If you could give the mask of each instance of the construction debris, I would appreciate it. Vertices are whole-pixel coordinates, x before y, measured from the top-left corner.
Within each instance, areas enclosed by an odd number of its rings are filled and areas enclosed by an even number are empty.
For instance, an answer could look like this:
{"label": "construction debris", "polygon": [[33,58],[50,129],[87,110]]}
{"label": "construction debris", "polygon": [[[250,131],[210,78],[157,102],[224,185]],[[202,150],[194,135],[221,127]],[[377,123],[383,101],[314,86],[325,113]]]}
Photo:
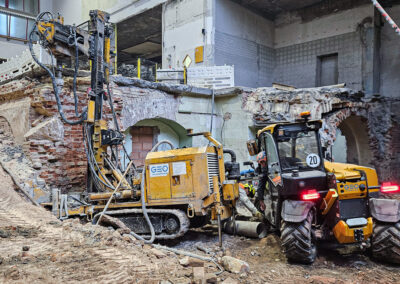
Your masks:
{"label": "construction debris", "polygon": [[251,272],[250,271],[250,267],[248,263],[246,262],[230,256],[226,256],[222,257],[222,263],[225,269],[230,272],[238,274]]}

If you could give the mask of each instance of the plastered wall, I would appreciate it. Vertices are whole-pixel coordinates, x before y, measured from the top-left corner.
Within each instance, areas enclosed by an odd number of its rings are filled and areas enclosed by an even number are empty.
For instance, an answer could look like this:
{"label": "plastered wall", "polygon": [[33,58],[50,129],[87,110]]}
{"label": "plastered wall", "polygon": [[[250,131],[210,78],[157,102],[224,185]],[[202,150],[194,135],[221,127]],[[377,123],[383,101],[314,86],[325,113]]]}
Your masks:
{"label": "plastered wall", "polygon": [[[168,1],[163,7],[162,19],[163,49],[162,64],[163,68],[182,68],[185,56],[189,55],[193,62],[190,66],[199,66],[203,65],[208,66],[213,65],[214,60],[213,51],[213,43],[214,39],[213,35],[214,29],[213,18],[214,8],[214,0],[182,0],[180,1]],[[204,46],[204,60],[200,63],[195,64],[195,47]]]}

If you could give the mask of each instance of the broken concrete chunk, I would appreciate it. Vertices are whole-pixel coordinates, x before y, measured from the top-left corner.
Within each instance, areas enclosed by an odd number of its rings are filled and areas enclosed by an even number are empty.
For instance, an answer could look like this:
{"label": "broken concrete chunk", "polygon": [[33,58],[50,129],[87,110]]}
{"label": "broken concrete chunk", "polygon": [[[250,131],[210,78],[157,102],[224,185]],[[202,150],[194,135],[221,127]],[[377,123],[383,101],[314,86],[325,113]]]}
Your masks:
{"label": "broken concrete chunk", "polygon": [[240,273],[249,272],[250,270],[249,264],[246,262],[230,256],[226,256],[222,257],[222,264],[225,269],[230,272],[238,274]]}
{"label": "broken concrete chunk", "polygon": [[193,267],[193,280],[203,280],[205,277],[205,268],[203,267]]}
{"label": "broken concrete chunk", "polygon": [[53,117],[40,123],[36,126],[30,129],[24,136],[26,139],[49,140],[54,142],[55,141],[63,141],[64,139],[64,126],[62,122],[57,117]]}
{"label": "broken concrete chunk", "polygon": [[39,162],[34,162],[32,166],[34,169],[38,169],[37,170],[42,168],[42,164]]}
{"label": "broken concrete chunk", "polygon": [[222,284],[237,284],[240,283],[236,280],[229,277],[223,281]]}
{"label": "broken concrete chunk", "polygon": [[186,256],[179,260],[179,262],[182,266],[199,267],[204,267],[204,262],[198,259],[192,258],[188,256]]}
{"label": "broken concrete chunk", "polygon": [[161,251],[155,248],[153,248],[150,250],[157,258],[161,258],[166,257],[166,254],[165,254]]}

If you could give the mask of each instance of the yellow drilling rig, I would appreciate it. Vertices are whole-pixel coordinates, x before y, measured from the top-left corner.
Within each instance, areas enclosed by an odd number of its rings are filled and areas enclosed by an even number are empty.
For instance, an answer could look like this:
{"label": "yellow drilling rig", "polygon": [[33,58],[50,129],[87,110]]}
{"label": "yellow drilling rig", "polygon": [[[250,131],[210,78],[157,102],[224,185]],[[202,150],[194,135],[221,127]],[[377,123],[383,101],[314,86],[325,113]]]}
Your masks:
{"label": "yellow drilling rig", "polygon": [[[143,169],[136,168],[132,160],[126,167],[117,157],[116,151],[125,150],[123,146],[123,136],[119,128],[114,111],[112,97],[109,86],[110,62],[114,53],[111,49],[110,38],[113,30],[107,13],[94,9],[90,13],[89,27],[86,31],[70,25],[64,25],[62,17],[54,18],[50,12],[41,13],[37,18],[29,37],[29,45],[34,60],[47,72],[51,79],[59,113],[65,123],[83,125],[84,141],[88,164],[88,178],[87,187],[79,200],[80,205],[74,208],[65,210],[64,216],[85,216],[97,223],[104,214],[121,219],[132,231],[151,242],[155,239],[172,239],[181,236],[192,226],[200,226],[210,219],[218,221],[221,244],[221,222],[230,217],[239,194],[237,179],[241,176],[234,152],[226,149],[207,132],[201,133],[188,133],[188,135],[203,135],[209,142],[208,146],[192,148],[176,149],[156,152],[159,142],[147,156]],[[74,59],[75,65],[73,88],[75,99],[75,118],[66,118],[60,98],[63,83],[61,67],[56,72],[54,66],[47,66],[41,63],[33,52],[33,41],[36,41],[58,59],[65,57]],[[86,56],[91,62],[91,87],[88,91],[87,107],[82,113],[78,112],[78,100],[76,94],[76,79],[80,56]],[[108,100],[115,125],[114,129],[109,129],[103,117],[103,102]],[[224,162],[224,153],[231,154],[231,161]]]}

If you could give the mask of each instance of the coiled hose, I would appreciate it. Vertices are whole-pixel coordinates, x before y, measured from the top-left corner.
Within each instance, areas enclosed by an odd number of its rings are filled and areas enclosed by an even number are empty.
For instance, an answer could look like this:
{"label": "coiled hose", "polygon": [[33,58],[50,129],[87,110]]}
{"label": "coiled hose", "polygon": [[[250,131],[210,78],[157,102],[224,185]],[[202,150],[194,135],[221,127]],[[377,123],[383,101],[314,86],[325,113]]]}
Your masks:
{"label": "coiled hose", "polygon": [[[151,235],[150,239],[147,240],[141,236],[131,231],[130,234],[134,236],[136,238],[143,241],[147,244],[150,244],[154,242],[155,238],[155,232],[154,227],[151,222],[147,212],[144,195],[145,176],[145,172],[142,173],[141,186],[141,202],[143,214],[148,225],[150,230]],[[169,141],[167,140],[163,140],[159,142],[151,149],[150,153],[151,152],[153,152],[162,144],[166,144],[170,145],[171,149],[175,149],[174,145]]]}

